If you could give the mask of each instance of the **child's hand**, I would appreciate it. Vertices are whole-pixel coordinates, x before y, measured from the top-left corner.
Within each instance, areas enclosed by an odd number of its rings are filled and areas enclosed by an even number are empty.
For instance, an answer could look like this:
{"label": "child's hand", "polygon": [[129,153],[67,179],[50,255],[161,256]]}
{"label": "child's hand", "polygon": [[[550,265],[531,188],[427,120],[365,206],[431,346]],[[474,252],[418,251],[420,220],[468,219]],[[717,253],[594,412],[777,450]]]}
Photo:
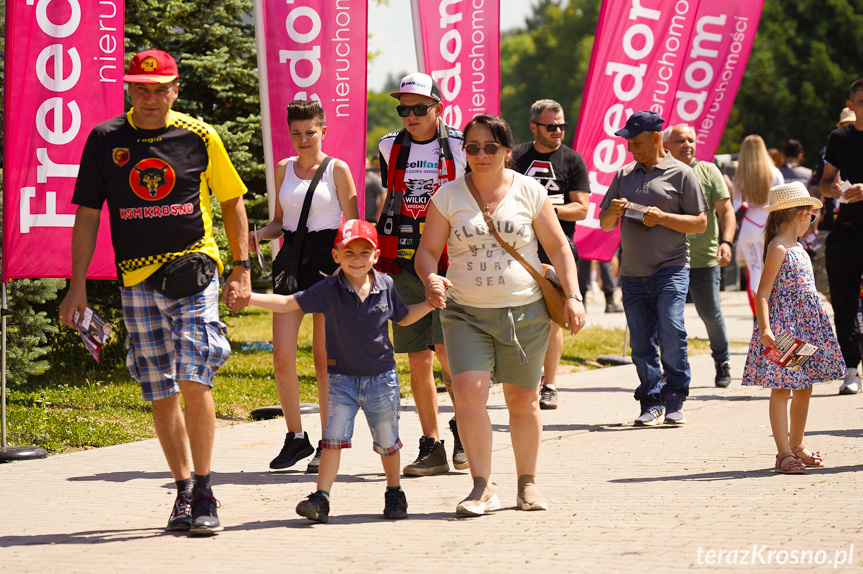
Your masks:
{"label": "child's hand", "polygon": [[763,330],[761,335],[760,342],[767,347],[771,349],[776,349],[777,347],[776,341],[773,333],[770,328],[768,328]]}
{"label": "child's hand", "polygon": [[228,294],[227,301],[227,305],[229,308],[233,307],[237,300],[238,299],[236,291],[233,289],[231,289]]}

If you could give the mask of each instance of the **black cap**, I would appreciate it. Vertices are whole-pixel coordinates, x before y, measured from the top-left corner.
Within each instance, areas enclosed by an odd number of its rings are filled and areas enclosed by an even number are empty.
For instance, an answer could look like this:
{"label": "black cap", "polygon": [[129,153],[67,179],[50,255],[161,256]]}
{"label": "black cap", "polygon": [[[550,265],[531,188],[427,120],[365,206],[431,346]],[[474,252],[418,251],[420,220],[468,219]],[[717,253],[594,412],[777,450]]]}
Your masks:
{"label": "black cap", "polygon": [[653,111],[636,111],[628,119],[624,127],[616,132],[615,135],[627,139],[632,139],[644,132],[660,132],[663,128],[662,126],[665,120],[657,113]]}

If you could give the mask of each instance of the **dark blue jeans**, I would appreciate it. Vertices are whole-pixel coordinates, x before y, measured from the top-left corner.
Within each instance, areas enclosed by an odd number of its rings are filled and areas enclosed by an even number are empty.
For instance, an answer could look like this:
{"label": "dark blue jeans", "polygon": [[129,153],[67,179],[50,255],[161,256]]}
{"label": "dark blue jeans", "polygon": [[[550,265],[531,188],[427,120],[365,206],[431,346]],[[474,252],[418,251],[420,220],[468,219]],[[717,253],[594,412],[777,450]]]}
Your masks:
{"label": "dark blue jeans", "polygon": [[[631,335],[632,359],[641,382],[635,393],[635,399],[640,401],[643,412],[650,407],[663,405],[667,396],[673,393],[681,403],[688,394],[691,375],[687,351],[687,341],[684,320],[685,297],[689,287],[689,269],[680,267],[662,269],[648,277],[622,277],[621,281],[624,310]],[[665,386],[660,384],[664,371],[666,379]]]}
{"label": "dark blue jeans", "polygon": [[697,268],[690,269],[690,276],[689,291],[691,295],[697,312],[707,331],[713,359],[716,364],[721,364],[729,361],[729,346],[724,319],[720,307],[719,292],[721,269],[718,265],[713,267]]}

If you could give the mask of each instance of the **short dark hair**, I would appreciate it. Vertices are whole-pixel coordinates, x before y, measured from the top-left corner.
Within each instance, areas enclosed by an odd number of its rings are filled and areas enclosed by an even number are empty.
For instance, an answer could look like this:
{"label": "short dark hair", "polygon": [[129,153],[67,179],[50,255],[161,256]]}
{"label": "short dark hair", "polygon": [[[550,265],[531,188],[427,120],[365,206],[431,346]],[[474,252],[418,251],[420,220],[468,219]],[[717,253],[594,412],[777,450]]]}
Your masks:
{"label": "short dark hair", "polygon": [[793,139],[789,139],[783,150],[783,154],[786,159],[791,158],[796,158],[800,156],[803,152],[803,147],[801,143],[797,140]]}
{"label": "short dark hair", "polygon": [[325,125],[326,121],[325,113],[319,101],[315,100],[292,100],[287,107],[287,121],[289,125],[293,121],[314,120],[320,126]]}
{"label": "short dark hair", "polygon": [[508,123],[500,116],[489,114],[479,114],[472,119],[465,127],[463,131],[465,143],[468,140],[467,136],[471,129],[477,125],[481,125],[485,126],[490,130],[495,141],[507,149],[511,149],[515,146],[514,136]]}
{"label": "short dark hair", "polygon": [[853,82],[850,88],[850,99],[853,99],[855,93],[859,91],[863,91],[863,77]]}

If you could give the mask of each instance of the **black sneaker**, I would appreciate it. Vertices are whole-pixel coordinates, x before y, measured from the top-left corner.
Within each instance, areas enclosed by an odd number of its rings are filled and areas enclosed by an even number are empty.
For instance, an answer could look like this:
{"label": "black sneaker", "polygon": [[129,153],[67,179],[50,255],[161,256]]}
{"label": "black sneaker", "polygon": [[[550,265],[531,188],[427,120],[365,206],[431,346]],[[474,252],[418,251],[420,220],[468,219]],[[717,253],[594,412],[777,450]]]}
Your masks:
{"label": "black sneaker", "polygon": [[407,503],[405,494],[402,489],[394,490],[387,489],[385,493],[385,507],[383,513],[385,518],[390,519],[402,519],[407,518]]}
{"label": "black sneaker", "polygon": [[193,492],[191,503],[191,525],[189,531],[190,536],[201,536],[212,535],[223,529],[217,515],[217,508],[221,505],[214,497],[211,489],[198,489]]}
{"label": "black sneaker", "polygon": [[463,470],[469,468],[468,461],[458,433],[457,422],[454,418],[448,422],[453,436],[453,442],[454,444],[452,457],[453,467],[457,470]]}
{"label": "black sneaker", "polygon": [[443,441],[435,441],[433,437],[422,436],[420,439],[420,451],[416,460],[412,463],[404,467],[403,472],[405,476],[429,476],[444,473],[449,471],[449,467]]}
{"label": "black sneaker", "polygon": [[291,467],[301,459],[313,454],[315,450],[311,445],[307,434],[301,439],[296,439],[294,432],[287,432],[285,442],[278,456],[272,460],[269,466],[272,469],[282,469]]}
{"label": "black sneaker", "polygon": [[318,474],[321,460],[322,450],[322,441],[319,441],[313,457],[308,464],[305,472],[308,474]]}
{"label": "black sneaker", "polygon": [[178,493],[173,509],[166,528],[167,531],[188,531],[192,523],[192,516],[191,512],[192,504],[192,495],[191,491],[187,490]]}
{"label": "black sneaker", "polygon": [[730,370],[730,366],[728,362],[724,362],[726,363],[716,364],[715,386],[719,388],[724,388],[728,387],[731,383]]}
{"label": "black sneaker", "polygon": [[556,388],[550,386],[545,383],[545,377],[543,376],[540,389],[540,410],[553,410],[558,408],[558,393]]}
{"label": "black sneaker", "polygon": [[316,491],[311,494],[304,500],[299,503],[296,508],[296,512],[301,516],[320,523],[328,523],[329,502],[324,495]]}

